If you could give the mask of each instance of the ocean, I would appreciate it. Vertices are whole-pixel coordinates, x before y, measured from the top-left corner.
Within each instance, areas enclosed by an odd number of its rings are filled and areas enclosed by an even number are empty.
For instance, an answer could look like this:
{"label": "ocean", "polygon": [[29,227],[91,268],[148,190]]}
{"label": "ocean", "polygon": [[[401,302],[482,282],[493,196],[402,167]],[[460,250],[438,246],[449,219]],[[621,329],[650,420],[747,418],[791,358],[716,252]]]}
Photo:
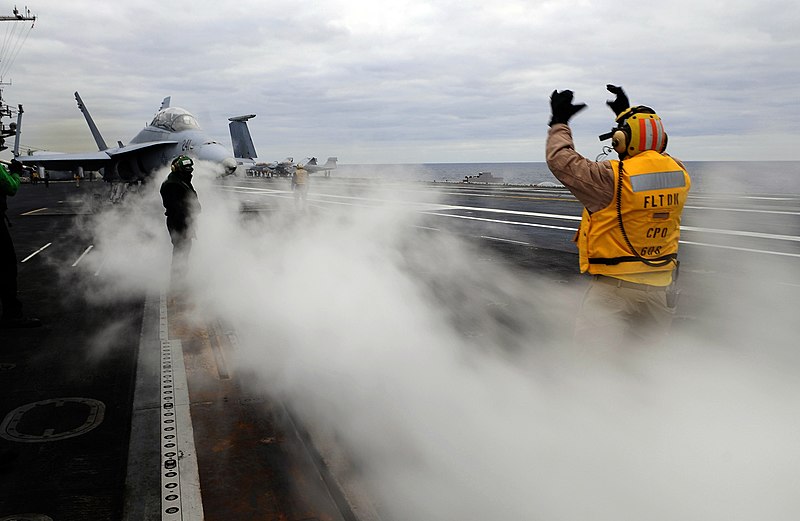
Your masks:
{"label": "ocean", "polygon": [[[530,186],[558,184],[544,162],[522,162],[518,163],[458,163],[358,165],[340,164],[333,175],[337,177],[352,177],[383,180],[393,182],[441,182],[460,183],[468,176],[473,176],[483,171],[491,172],[494,177],[502,177],[504,184]],[[800,161],[768,161],[764,162],[712,161],[686,161],[685,165],[692,179],[692,191],[717,194],[729,193],[736,194],[800,194]]]}

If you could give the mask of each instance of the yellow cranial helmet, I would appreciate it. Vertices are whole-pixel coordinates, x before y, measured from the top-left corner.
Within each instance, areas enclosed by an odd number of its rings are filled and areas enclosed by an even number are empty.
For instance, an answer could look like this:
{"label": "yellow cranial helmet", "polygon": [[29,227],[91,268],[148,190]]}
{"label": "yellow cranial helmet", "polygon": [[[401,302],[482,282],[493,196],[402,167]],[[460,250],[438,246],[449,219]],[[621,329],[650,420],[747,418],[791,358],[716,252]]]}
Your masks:
{"label": "yellow cranial helmet", "polygon": [[652,108],[644,106],[636,106],[625,110],[617,118],[618,127],[612,132],[612,147],[619,153],[621,158],[632,157],[647,150],[662,152],[667,148],[667,136],[661,119]]}

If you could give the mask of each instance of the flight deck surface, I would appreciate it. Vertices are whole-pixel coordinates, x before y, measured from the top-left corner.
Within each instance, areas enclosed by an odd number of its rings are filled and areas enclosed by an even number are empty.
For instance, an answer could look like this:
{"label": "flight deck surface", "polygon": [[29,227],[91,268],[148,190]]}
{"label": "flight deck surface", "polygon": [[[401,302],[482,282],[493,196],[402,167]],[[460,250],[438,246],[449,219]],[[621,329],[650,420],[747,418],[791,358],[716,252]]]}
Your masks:
{"label": "flight deck surface", "polygon": [[[357,466],[330,433],[309,428],[279,396],[266,393],[256,377],[236,362],[237,331],[223,319],[199,323],[192,319],[193,299],[167,290],[118,299],[104,297],[103,274],[79,269],[84,258],[97,252],[91,227],[82,226],[97,208],[93,193],[105,193],[103,182],[51,183],[50,187],[23,185],[15,198],[9,198],[9,218],[18,258],[20,295],[27,314],[43,320],[42,328],[0,331],[0,422],[0,519],[78,520],[83,519],[284,519],[368,520],[392,517],[369,499],[355,477]],[[423,216],[414,225],[416,234],[449,234],[468,238],[482,253],[475,259],[476,280],[491,285],[494,269],[501,264],[521,273],[534,273],[579,295],[587,280],[577,274],[577,258],[571,241],[579,219],[581,206],[562,189],[434,184],[395,185],[390,190],[402,204]],[[710,302],[725,286],[740,279],[742,258],[766,271],[800,261],[798,225],[800,197],[764,194],[756,198],[691,196],[684,215],[682,297],[675,328],[709,330],[724,311]],[[287,180],[229,179],[217,187],[239,199],[241,214],[270,214],[295,204]],[[363,195],[363,181],[314,177],[305,218],[326,218],[331,208],[384,205],[383,196]],[[771,294],[794,301],[800,270],[788,271],[796,276],[769,282]],[[746,215],[746,227],[726,228],[729,214]],[[458,324],[469,335],[480,335],[478,323]],[[507,304],[489,301],[486,306],[492,314]]]}
{"label": "flight deck surface", "polygon": [[[27,315],[40,317],[44,325],[36,329],[0,329],[0,374],[3,382],[0,451],[0,519],[332,519],[354,519],[348,503],[324,467],[306,432],[294,422],[289,411],[279,403],[246,388],[246,380],[224,361],[235,335],[218,324],[200,325],[185,322],[184,311],[191,303],[157,294],[117,302],[104,300],[97,273],[82,274],[73,268],[92,250],[92,238],[79,223],[92,213],[93,193],[105,191],[101,183],[51,183],[50,187],[23,185],[15,198],[9,198],[9,217],[18,257],[20,295]],[[180,365],[185,395],[181,401],[166,401],[177,389],[171,369]],[[175,427],[188,430],[187,445],[169,444]],[[170,471],[182,468],[191,457],[195,473],[184,470],[179,480]],[[184,407],[184,425],[173,413]],[[84,298],[86,287],[99,301]]]}

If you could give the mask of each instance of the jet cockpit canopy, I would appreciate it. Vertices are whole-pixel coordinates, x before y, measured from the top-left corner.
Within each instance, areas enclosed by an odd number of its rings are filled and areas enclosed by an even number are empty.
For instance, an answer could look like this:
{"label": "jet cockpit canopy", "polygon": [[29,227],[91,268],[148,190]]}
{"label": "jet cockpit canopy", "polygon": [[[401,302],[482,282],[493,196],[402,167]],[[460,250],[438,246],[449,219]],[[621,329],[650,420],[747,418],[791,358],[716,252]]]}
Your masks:
{"label": "jet cockpit canopy", "polygon": [[169,107],[158,112],[151,123],[151,126],[157,127],[165,130],[174,132],[188,130],[199,130],[200,126],[194,116],[184,109],[177,107]]}

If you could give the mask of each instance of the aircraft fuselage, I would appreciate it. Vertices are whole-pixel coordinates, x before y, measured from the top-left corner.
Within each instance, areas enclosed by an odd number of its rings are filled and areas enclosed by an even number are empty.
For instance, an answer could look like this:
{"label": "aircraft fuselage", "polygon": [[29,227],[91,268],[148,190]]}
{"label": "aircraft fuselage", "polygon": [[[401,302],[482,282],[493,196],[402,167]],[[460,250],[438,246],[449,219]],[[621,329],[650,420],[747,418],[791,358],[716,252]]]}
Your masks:
{"label": "aircraft fuselage", "polygon": [[[134,167],[137,175],[142,175],[169,164],[176,157],[180,155],[187,155],[198,161],[208,161],[221,167],[221,174],[232,174],[236,167],[236,162],[231,153],[224,145],[212,140],[202,130],[187,130],[172,132],[149,125],[142,130],[130,140],[129,145],[160,142],[165,144],[147,153],[143,153],[122,162]],[[135,158],[135,162],[130,160]]]}

